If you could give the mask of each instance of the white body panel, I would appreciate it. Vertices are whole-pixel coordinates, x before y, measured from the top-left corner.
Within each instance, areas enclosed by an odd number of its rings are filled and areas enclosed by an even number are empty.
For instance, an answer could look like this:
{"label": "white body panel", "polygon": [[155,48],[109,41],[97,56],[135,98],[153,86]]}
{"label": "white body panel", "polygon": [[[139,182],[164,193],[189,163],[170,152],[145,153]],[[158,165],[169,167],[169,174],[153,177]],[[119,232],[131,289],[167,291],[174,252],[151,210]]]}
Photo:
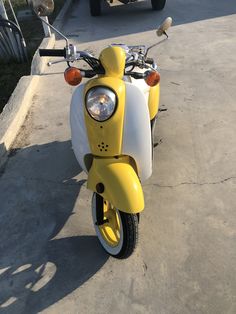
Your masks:
{"label": "white body panel", "polygon": [[87,170],[84,161],[84,156],[87,154],[91,154],[91,152],[88,140],[85,122],[84,113],[84,88],[85,84],[81,84],[74,92],[72,98],[70,112],[70,117],[71,133],[72,145],[75,155],[82,169],[87,173]]}
{"label": "white body panel", "polygon": [[143,181],[150,177],[152,172],[152,147],[151,134],[150,119],[148,105],[146,101],[145,94],[136,86],[131,83],[126,82],[126,98],[125,117],[124,124],[123,137],[122,154],[131,156],[136,162],[140,179]]}
{"label": "white body panel", "polygon": [[[139,178],[143,181],[150,177],[152,172],[152,150],[151,133],[149,112],[147,100],[148,90],[146,84],[142,79],[143,85],[139,86],[138,80],[134,80],[137,82],[130,83],[126,81],[126,98],[124,122],[123,137],[122,154],[130,156],[135,160],[138,170]],[[76,157],[82,169],[86,172],[87,171],[84,161],[84,156],[87,154],[91,154],[86,128],[84,114],[84,84],[81,84],[75,91],[72,98],[70,116],[72,143],[73,149]]]}
{"label": "white body panel", "polygon": [[[147,85],[144,79],[135,79],[131,77],[131,83],[139,88],[143,93],[145,97],[146,103],[148,104],[149,93],[150,91],[150,86]],[[137,67],[136,66],[134,70],[136,72],[143,73],[147,70],[145,69],[141,69]]]}

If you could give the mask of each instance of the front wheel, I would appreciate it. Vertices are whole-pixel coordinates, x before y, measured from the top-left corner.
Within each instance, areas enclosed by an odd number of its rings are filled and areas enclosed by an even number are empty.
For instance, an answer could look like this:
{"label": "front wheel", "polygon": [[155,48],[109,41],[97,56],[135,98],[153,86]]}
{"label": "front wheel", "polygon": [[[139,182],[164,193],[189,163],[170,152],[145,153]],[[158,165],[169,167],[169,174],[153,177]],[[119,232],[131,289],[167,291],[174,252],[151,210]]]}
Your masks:
{"label": "front wheel", "polygon": [[152,9],[155,10],[162,10],[165,6],[166,0],[151,0],[152,5]]}
{"label": "front wheel", "polygon": [[[132,254],[137,244],[138,240],[138,219],[137,215],[133,214],[129,214],[122,212],[117,209],[109,202],[105,200],[99,195],[94,192],[92,200],[92,215],[93,221],[95,228],[96,233],[101,244],[107,253],[114,257],[122,259],[127,258]],[[102,217],[103,223],[101,223],[101,215]]]}
{"label": "front wheel", "polygon": [[101,0],[89,0],[90,8],[90,12],[91,16],[100,16],[101,14]]}

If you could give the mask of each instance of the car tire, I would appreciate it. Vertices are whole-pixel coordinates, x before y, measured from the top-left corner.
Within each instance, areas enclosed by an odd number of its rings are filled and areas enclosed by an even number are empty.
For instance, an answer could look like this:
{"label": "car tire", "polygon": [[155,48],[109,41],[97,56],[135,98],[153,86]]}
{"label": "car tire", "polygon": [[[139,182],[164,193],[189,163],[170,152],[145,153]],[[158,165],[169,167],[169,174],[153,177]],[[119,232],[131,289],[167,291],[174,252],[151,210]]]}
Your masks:
{"label": "car tire", "polygon": [[91,16],[100,16],[101,14],[101,0],[89,0],[90,8],[90,12]]}
{"label": "car tire", "polygon": [[152,9],[155,10],[162,10],[165,6],[166,0],[151,0],[152,5]]}

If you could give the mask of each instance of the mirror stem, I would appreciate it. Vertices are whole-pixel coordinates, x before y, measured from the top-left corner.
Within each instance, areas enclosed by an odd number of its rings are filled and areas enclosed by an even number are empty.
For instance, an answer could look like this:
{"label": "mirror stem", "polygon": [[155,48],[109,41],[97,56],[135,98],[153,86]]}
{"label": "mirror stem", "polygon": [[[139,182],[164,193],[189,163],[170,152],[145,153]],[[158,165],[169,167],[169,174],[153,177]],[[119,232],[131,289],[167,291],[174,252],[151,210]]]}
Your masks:
{"label": "mirror stem", "polygon": [[47,22],[38,15],[37,15],[38,17],[42,22],[43,23],[47,25],[48,26],[53,30],[59,35],[63,38],[65,39],[66,43],[66,47],[69,47],[69,42],[67,38],[59,31],[53,26],[49,23]]}
{"label": "mirror stem", "polygon": [[[145,57],[147,56],[149,50],[153,48],[158,45],[167,40],[168,36],[167,37],[163,39],[157,43],[154,44],[148,47],[146,52]],[[166,33],[165,35],[167,35]]]}

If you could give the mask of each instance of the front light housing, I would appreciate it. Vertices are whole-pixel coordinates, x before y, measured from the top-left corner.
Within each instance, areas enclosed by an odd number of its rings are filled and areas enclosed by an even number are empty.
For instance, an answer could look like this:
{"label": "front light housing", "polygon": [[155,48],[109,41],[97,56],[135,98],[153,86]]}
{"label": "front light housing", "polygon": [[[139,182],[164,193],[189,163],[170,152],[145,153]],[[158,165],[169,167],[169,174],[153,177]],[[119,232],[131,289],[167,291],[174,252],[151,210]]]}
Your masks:
{"label": "front light housing", "polygon": [[94,87],[89,90],[86,95],[86,108],[90,116],[97,121],[104,121],[110,118],[114,113],[116,109],[117,103],[117,98],[115,93],[110,89],[106,87]]}

